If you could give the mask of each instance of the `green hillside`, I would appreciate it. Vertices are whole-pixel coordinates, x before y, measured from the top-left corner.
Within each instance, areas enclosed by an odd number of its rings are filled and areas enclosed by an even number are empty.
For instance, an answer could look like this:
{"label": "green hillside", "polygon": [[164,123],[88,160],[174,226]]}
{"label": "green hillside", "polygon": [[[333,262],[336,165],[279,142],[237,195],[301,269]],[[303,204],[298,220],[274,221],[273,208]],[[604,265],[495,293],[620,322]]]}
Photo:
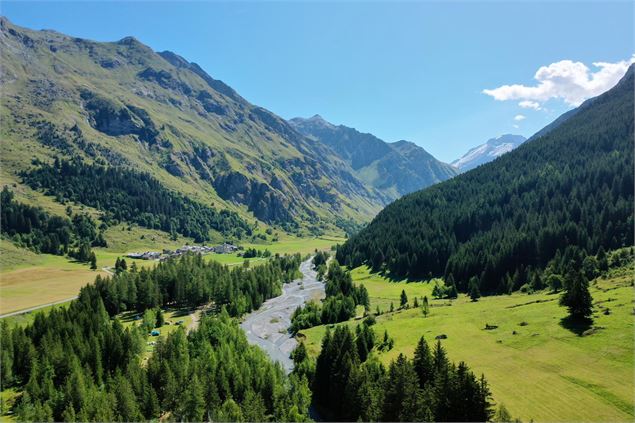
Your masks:
{"label": "green hillside", "polygon": [[[49,164],[57,157],[73,158],[84,163],[121,168],[149,175],[166,188],[177,192],[205,206],[236,212],[250,223],[256,220],[293,232],[339,230],[350,222],[367,220],[381,208],[382,201],[378,193],[355,176],[351,168],[324,145],[311,142],[297,132],[285,121],[267,110],[251,104],[222,82],[211,77],[198,66],[171,52],[157,53],[130,36],[111,44],[70,37],[51,30],[35,31],[17,27],[2,17],[0,27],[3,67],[2,83],[3,89],[2,125],[3,153],[0,164],[3,184],[15,184],[19,201],[23,180],[19,173],[32,169],[34,162]],[[44,196],[40,205],[52,203],[54,199]]]}
{"label": "green hillside", "polygon": [[[395,346],[389,351],[373,351],[374,355],[386,365],[401,354],[411,357],[421,335],[431,344],[439,334],[448,336],[441,341],[451,360],[465,360],[477,374],[483,373],[488,380],[496,407],[503,403],[513,417],[528,421],[633,421],[633,303],[635,298],[632,285],[633,265],[631,258],[630,264],[610,270],[608,274],[592,281],[590,289],[594,305],[594,324],[587,332],[580,336],[563,326],[562,322],[567,310],[558,306],[559,295],[545,291],[530,295],[520,292],[509,295],[485,297],[475,303],[463,294],[457,300],[433,299],[432,292],[436,280],[430,283],[395,281],[370,272],[366,266],[351,271],[354,283],[363,285],[368,289],[372,312],[378,307],[383,314],[376,316],[375,333],[380,335],[387,331]],[[310,356],[318,355],[327,326],[318,326],[300,332]],[[427,317],[423,315],[421,307],[413,308],[415,297],[420,305],[424,296],[430,299],[430,311]],[[402,290],[407,293],[410,309],[398,309]],[[343,324],[354,328],[360,321],[351,320]],[[389,312],[391,302],[396,311]]]}
{"label": "green hillside", "polygon": [[575,114],[542,136],[525,143],[515,150],[488,164],[422,191],[406,196],[387,207],[362,231],[353,237],[338,250],[337,257],[340,262],[355,267],[365,263],[377,271],[383,270],[399,277],[424,278],[443,275],[454,280],[460,291],[465,291],[470,280],[482,291],[504,293],[519,289],[524,283],[532,283],[534,290],[544,286],[546,274],[541,271],[548,266],[549,273],[562,274],[571,261],[594,255],[601,248],[606,250],[633,245],[633,125],[634,69],[633,64],[619,84],[604,94],[583,104]]}

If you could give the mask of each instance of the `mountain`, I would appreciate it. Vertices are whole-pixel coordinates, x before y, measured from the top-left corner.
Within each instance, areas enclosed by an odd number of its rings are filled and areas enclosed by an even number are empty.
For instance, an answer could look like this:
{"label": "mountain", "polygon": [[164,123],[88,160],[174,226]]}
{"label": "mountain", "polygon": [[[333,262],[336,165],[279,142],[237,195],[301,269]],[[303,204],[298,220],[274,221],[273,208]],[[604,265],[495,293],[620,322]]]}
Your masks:
{"label": "mountain", "polygon": [[[20,175],[33,169],[34,165],[49,166],[55,158],[73,159],[84,164],[123,168],[133,172],[147,173],[163,187],[210,207],[235,211],[253,223],[255,219],[291,230],[303,227],[314,231],[369,219],[386,203],[385,196],[359,178],[356,170],[329,147],[303,136],[290,124],[270,111],[250,103],[222,81],[214,79],[198,66],[171,52],[155,52],[131,36],[115,42],[97,42],[69,36],[50,30],[35,31],[19,27],[1,17],[0,30],[3,70],[0,80],[3,96],[1,135],[5,149],[1,161],[3,179],[22,187],[26,179]],[[34,186],[47,192],[52,187]]]}
{"label": "mountain", "polygon": [[456,175],[456,170],[448,164],[439,161],[422,148],[411,142],[403,141],[388,143],[371,134],[359,132],[355,129],[341,125],[335,125],[326,121],[319,114],[307,119],[301,118],[293,118],[289,122],[295,129],[318,143],[322,143],[330,148],[344,161],[349,164],[358,178],[374,188],[383,195],[384,201],[389,202],[404,195],[450,178]]}
{"label": "mountain", "polygon": [[617,85],[605,93],[584,103],[566,119],[546,133],[491,162],[442,183],[399,199],[380,212],[370,224],[338,249],[337,260],[353,267],[367,262],[375,270],[385,269],[395,275],[419,278],[444,275],[447,280],[454,280],[459,290],[467,290],[468,282],[478,284],[483,292],[509,292],[530,281],[539,289],[546,275],[541,272],[548,266],[551,273],[564,274],[572,262],[579,267],[585,255],[595,255],[600,248],[606,250],[633,245],[634,218],[633,137],[634,81],[635,65],[631,65],[627,73]]}
{"label": "mountain", "polygon": [[462,172],[464,172],[491,161],[502,155],[511,151],[526,141],[526,138],[520,135],[505,134],[495,138],[489,139],[487,142],[471,149],[465,154],[458,159],[452,162],[451,165],[457,168]]}

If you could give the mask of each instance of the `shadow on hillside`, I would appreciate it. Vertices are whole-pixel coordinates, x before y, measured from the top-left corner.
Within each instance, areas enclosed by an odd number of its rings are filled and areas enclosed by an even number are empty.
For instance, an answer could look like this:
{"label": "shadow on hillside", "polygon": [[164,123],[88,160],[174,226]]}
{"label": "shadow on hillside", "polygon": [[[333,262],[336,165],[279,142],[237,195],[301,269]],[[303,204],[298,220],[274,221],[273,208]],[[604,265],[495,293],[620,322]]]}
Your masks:
{"label": "shadow on hillside", "polygon": [[583,334],[591,328],[593,323],[592,319],[587,318],[583,319],[575,319],[570,316],[561,319],[560,324],[562,327],[574,333],[579,336],[583,336]]}
{"label": "shadow on hillside", "polygon": [[376,274],[386,279],[390,282],[404,282],[408,283],[415,282],[427,282],[426,280],[418,279],[413,279],[409,277],[397,276],[393,273],[386,270],[374,271],[371,269],[370,274]]}

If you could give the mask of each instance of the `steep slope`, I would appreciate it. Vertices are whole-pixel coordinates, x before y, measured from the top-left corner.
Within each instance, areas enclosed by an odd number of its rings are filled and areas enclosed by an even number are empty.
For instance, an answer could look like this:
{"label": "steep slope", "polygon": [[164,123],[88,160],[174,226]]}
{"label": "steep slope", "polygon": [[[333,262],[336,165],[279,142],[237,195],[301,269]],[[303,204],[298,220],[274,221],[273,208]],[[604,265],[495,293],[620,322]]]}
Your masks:
{"label": "steep slope", "polygon": [[0,82],[3,94],[1,116],[4,154],[1,159],[3,180],[21,184],[18,173],[29,169],[34,158],[48,164],[56,157],[75,157],[84,162],[123,167],[150,174],[165,186],[203,203],[233,210],[248,218],[282,226],[290,230],[302,226],[314,231],[348,219],[365,220],[377,212],[383,202],[383,198],[357,178],[350,166],[324,145],[317,145],[293,129],[285,120],[262,108],[252,105],[223,82],[213,79],[198,66],[171,52],[157,53],[130,36],[117,42],[104,43],[71,37],[52,31],[34,31],[18,27],[3,17],[0,21],[0,42],[3,70]]}
{"label": "steep slope", "polygon": [[308,137],[331,148],[340,158],[350,164],[356,175],[362,180],[382,193],[387,203],[406,194],[452,177],[457,173],[453,167],[437,160],[422,148],[413,143],[406,141],[400,141],[393,143],[387,143],[371,134],[362,133],[353,128],[342,125],[334,125],[317,115],[307,119],[299,118],[290,119],[289,123],[297,130]]}
{"label": "steep slope", "polygon": [[470,170],[485,163],[489,162],[504,154],[509,152],[525,142],[526,138],[520,135],[505,134],[495,138],[489,139],[487,142],[471,149],[465,154],[458,159],[452,162],[451,165],[457,168],[462,172]]}
{"label": "steep slope", "polygon": [[395,275],[417,277],[452,275],[459,289],[465,290],[472,277],[484,292],[508,292],[535,278],[539,286],[542,269],[550,263],[552,272],[558,273],[585,254],[595,254],[599,248],[612,249],[633,244],[633,157],[634,69],[633,64],[619,84],[604,94],[586,102],[567,120],[546,134],[487,164],[445,182],[402,198],[386,208],[362,231],[338,249],[337,259],[352,266],[366,262],[376,270],[385,267]]}

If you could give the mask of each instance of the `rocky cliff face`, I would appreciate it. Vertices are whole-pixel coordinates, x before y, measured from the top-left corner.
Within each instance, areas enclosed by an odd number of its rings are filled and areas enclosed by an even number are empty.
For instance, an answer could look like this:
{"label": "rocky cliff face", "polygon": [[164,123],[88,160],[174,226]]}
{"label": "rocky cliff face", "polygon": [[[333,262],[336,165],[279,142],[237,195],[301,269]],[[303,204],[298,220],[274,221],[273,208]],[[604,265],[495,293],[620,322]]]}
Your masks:
{"label": "rocky cliff face", "polygon": [[456,169],[436,159],[422,148],[411,142],[403,141],[388,143],[368,133],[362,133],[353,128],[340,125],[334,125],[326,121],[319,114],[307,119],[299,118],[290,119],[289,123],[297,130],[318,143],[324,144],[330,148],[343,160],[352,166],[355,176],[374,188],[381,194],[383,202],[387,203],[406,194],[426,187],[456,175]]}

